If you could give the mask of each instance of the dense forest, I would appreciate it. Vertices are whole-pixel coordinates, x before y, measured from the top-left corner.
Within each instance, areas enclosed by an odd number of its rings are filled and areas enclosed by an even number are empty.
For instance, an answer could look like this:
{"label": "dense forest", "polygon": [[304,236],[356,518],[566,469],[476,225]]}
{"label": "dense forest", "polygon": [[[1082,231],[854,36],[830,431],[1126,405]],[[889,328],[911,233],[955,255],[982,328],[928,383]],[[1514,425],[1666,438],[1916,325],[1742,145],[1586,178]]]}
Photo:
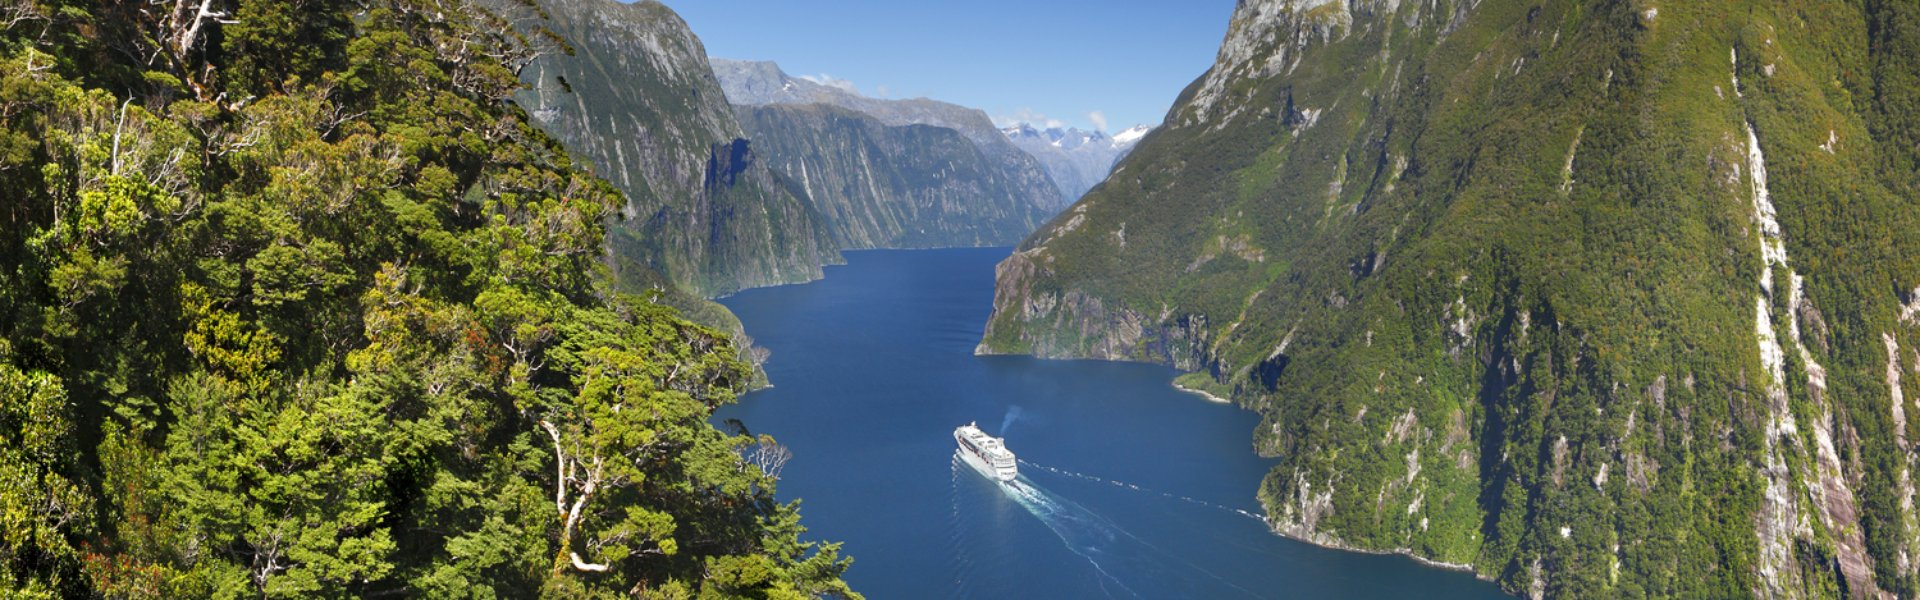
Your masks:
{"label": "dense forest", "polygon": [[510,100],[529,61],[568,48],[566,39],[506,24],[541,17],[536,5],[484,7],[467,0],[285,1],[281,0],[0,0],[0,596],[33,598],[442,597],[851,597],[837,545],[801,543],[797,506],[774,501],[775,475],[788,454],[771,439],[715,430],[705,419],[744,388],[750,373],[725,335],[689,323],[651,298],[618,293],[606,274],[606,223],[621,220],[619,192],[578,165]]}

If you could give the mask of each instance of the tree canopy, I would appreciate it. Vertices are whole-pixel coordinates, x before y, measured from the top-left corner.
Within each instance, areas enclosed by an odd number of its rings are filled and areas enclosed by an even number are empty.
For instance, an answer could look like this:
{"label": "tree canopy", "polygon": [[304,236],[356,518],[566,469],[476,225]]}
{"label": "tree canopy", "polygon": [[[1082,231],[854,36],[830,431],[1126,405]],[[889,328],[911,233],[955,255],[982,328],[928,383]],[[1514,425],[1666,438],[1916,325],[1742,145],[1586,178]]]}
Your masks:
{"label": "tree canopy", "polygon": [[16,597],[857,597],[839,578],[849,564],[834,545],[802,542],[796,506],[774,500],[774,477],[741,457],[772,441],[719,432],[705,421],[714,407],[733,400],[751,376],[727,336],[690,323],[652,298],[617,293],[605,274],[605,227],[622,203],[616,190],[582,169],[510,102],[522,66],[563,43],[519,34],[494,12],[469,0],[176,0],[172,2],[0,0],[0,528],[0,589]]}

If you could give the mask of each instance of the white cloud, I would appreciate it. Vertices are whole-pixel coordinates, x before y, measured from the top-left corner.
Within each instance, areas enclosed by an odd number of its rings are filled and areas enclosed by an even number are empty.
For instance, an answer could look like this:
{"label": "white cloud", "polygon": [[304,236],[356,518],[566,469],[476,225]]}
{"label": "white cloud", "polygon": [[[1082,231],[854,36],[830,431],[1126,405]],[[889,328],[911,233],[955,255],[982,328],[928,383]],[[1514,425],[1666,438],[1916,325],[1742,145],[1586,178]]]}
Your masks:
{"label": "white cloud", "polygon": [[884,84],[876,87],[876,93],[877,97],[884,98],[890,97],[892,95],[890,87]]}
{"label": "white cloud", "polygon": [[1010,127],[1021,123],[1047,128],[1058,128],[1065,127],[1066,123],[1029,108],[1023,107],[1010,114],[991,117],[997,127]]}
{"label": "white cloud", "polygon": [[837,78],[825,73],[817,75],[800,75],[799,78],[818,84],[839,89],[851,93],[859,93],[856,87],[850,80]]}
{"label": "white cloud", "polygon": [[1047,116],[1027,107],[1022,107],[1010,114],[996,115],[991,118],[998,127],[1009,127],[1023,123],[1031,124],[1042,123],[1048,120]]}
{"label": "white cloud", "polygon": [[1106,131],[1108,126],[1107,119],[1103,111],[1096,110],[1088,113],[1087,117],[1094,126],[1097,131]]}

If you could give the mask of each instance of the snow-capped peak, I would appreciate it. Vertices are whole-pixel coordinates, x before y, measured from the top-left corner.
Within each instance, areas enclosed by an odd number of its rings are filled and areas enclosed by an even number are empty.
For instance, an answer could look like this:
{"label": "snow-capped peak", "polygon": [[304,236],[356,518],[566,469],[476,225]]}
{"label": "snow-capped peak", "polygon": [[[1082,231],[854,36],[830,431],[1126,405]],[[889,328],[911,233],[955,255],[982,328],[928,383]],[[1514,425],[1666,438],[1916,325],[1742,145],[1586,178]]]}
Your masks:
{"label": "snow-capped peak", "polygon": [[1041,133],[1029,124],[1022,122],[1000,129],[1004,134],[1010,138],[1018,139],[1024,137],[1038,137]]}
{"label": "snow-capped peak", "polygon": [[1130,152],[1151,127],[1137,126],[1112,136],[1104,131],[1065,127],[1057,123],[1046,123],[1053,126],[1038,126],[1026,122],[1010,121],[1002,130],[1013,144],[1039,160],[1067,198],[1078,198],[1107,176],[1116,162]]}
{"label": "snow-capped peak", "polygon": [[1031,139],[1049,146],[1066,150],[1071,150],[1089,144],[1097,144],[1115,149],[1130,148],[1154,128],[1147,125],[1137,125],[1115,134],[1110,135],[1102,131],[1088,131],[1075,128],[1049,127],[1044,129],[1026,122],[1017,122],[1010,126],[1002,128],[1002,132],[1012,140]]}

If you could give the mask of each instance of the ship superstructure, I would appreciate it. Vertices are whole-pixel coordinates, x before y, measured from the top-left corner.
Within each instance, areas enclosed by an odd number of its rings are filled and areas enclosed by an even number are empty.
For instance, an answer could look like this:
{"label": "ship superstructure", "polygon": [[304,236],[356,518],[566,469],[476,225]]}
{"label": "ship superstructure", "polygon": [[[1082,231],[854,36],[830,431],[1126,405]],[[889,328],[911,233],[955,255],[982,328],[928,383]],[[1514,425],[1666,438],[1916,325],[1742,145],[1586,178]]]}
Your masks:
{"label": "ship superstructure", "polygon": [[1014,453],[1006,448],[1002,439],[989,436],[974,423],[956,428],[954,436],[959,446],[959,453],[964,461],[982,474],[991,479],[1004,482],[1011,482],[1018,476],[1017,459]]}

